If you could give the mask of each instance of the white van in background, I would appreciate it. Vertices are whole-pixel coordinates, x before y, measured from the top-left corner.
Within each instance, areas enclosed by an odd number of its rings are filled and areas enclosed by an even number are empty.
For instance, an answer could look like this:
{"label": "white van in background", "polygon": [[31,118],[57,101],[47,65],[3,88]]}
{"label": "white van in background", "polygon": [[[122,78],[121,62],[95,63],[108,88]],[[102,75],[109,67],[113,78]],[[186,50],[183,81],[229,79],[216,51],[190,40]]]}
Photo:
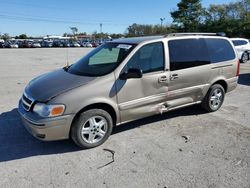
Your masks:
{"label": "white van in background", "polygon": [[237,52],[237,54],[242,64],[243,63],[248,63],[246,62],[250,60],[250,44],[248,39],[240,38],[231,38],[231,40],[233,43]]}

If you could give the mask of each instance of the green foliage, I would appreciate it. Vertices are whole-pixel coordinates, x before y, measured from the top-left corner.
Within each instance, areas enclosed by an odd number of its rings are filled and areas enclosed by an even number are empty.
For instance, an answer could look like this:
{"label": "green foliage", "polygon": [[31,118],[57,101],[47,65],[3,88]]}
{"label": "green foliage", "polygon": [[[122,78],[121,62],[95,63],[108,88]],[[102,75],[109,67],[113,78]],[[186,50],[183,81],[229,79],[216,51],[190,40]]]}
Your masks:
{"label": "green foliage", "polygon": [[28,39],[28,36],[26,34],[22,34],[20,35],[15,37],[15,39]]}
{"label": "green foliage", "polygon": [[250,0],[241,0],[241,1],[229,3],[230,4],[216,5],[212,5],[207,9],[206,26],[208,29],[209,27],[212,32],[222,31],[226,32],[228,36],[233,37],[237,37],[235,36],[249,38],[250,36]]}
{"label": "green foliage", "polygon": [[70,27],[71,30],[73,35],[74,35],[78,32],[78,28],[76,27]]}
{"label": "green foliage", "polygon": [[108,38],[111,37],[112,39],[116,39],[124,37],[124,34],[109,34],[109,36],[107,36]]}
{"label": "green foliage", "polygon": [[241,37],[250,38],[250,0],[241,0],[236,2],[232,2],[228,4],[222,4],[218,5],[212,4],[206,9],[202,8],[200,0],[183,0],[177,5],[179,9],[170,13],[176,25],[178,31],[191,32],[224,32],[230,37],[237,37],[235,36]]}
{"label": "green foliage", "polygon": [[3,33],[5,34],[1,35],[1,39],[6,40],[10,39],[11,38],[8,33]]}
{"label": "green foliage", "polygon": [[115,39],[120,38],[125,36],[122,34],[114,34],[104,33],[100,33],[94,32],[93,34],[92,32],[92,37],[93,35],[94,39],[106,39],[110,38]]}
{"label": "green foliage", "polygon": [[152,25],[138,24],[134,23],[127,28],[126,37],[146,36],[151,35],[161,35],[173,32],[175,29],[174,27],[170,26]]}
{"label": "green foliage", "polygon": [[199,27],[199,23],[201,23],[206,9],[202,8],[201,1],[199,0],[181,0],[181,2],[177,4],[178,10],[171,12],[171,15],[173,19],[173,21],[177,26],[179,28],[178,30],[186,32],[192,32],[197,31],[198,27]]}
{"label": "green foliage", "polygon": [[[212,4],[207,8],[202,7],[201,0],[181,0],[177,5],[177,9],[171,12],[171,15],[173,19],[173,23],[170,25],[161,25],[139,24],[135,23],[129,26],[124,34],[120,34],[100,33],[95,32],[92,34],[94,39],[101,39],[112,38],[114,39],[124,37],[131,37],[151,35],[162,35],[174,32],[224,32],[230,37],[239,37],[250,38],[250,0],[239,0],[237,1],[231,0],[231,3],[223,4]],[[75,41],[77,35],[87,35],[87,33],[79,33],[77,27],[70,27],[72,34],[64,33],[63,36],[69,36],[74,37]],[[7,33],[0,35],[0,39],[1,38],[5,40],[12,38]],[[24,39],[28,38],[25,33],[20,35],[15,37],[17,38]],[[164,18],[159,18],[163,22]]]}
{"label": "green foliage", "polygon": [[63,36],[63,37],[67,37],[69,34],[68,33],[64,33]]}

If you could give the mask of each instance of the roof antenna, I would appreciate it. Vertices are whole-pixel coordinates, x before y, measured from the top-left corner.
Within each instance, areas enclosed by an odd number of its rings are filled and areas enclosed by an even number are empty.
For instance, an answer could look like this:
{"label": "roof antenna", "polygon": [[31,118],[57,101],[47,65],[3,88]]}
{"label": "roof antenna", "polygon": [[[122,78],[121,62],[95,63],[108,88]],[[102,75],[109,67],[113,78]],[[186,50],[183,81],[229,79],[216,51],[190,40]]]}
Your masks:
{"label": "roof antenna", "polygon": [[67,53],[67,58],[66,67],[69,67],[69,48],[67,48],[67,52],[66,55]]}

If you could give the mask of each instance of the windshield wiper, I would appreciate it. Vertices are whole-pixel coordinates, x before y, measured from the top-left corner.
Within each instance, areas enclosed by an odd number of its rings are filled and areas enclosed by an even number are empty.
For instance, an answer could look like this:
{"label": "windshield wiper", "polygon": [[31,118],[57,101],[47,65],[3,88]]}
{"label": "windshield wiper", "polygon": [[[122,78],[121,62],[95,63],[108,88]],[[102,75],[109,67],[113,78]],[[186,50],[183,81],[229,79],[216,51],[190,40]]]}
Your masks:
{"label": "windshield wiper", "polygon": [[68,72],[69,68],[73,65],[68,65],[62,68],[67,72]]}

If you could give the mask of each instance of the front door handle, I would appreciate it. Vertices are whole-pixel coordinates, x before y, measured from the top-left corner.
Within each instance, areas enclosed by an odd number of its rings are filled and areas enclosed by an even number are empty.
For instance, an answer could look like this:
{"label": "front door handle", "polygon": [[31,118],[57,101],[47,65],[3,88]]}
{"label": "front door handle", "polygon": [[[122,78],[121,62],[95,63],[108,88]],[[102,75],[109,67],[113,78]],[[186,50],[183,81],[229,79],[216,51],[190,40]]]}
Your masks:
{"label": "front door handle", "polygon": [[179,75],[177,74],[173,74],[170,76],[170,80],[175,80],[179,78]]}
{"label": "front door handle", "polygon": [[163,76],[159,78],[159,83],[166,83],[168,81],[167,76]]}

